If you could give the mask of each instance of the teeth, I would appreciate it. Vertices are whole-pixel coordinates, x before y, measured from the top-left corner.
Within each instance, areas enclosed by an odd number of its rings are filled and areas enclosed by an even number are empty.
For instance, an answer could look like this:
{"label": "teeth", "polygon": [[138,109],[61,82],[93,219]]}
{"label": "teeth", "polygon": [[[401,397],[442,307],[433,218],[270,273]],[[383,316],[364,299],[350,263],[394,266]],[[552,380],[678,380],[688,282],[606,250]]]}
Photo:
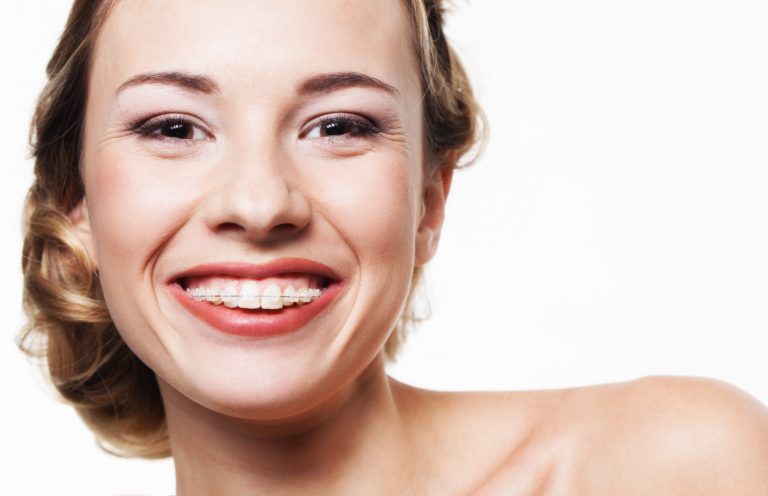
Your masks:
{"label": "teeth", "polygon": [[[238,306],[238,290],[236,282],[232,282],[228,283],[224,286],[222,295],[221,300],[226,307],[231,308]],[[209,298],[207,301],[214,301]]]}
{"label": "teeth", "polygon": [[238,300],[237,306],[248,309],[256,309],[261,308],[262,303],[262,299],[259,293],[259,285],[253,281],[245,281],[241,286],[240,292],[241,296],[240,298],[236,298]]}
{"label": "teeth", "polygon": [[256,281],[246,280],[241,282],[239,288],[236,281],[229,282],[220,287],[186,289],[187,294],[200,301],[206,301],[216,305],[223,304],[229,308],[234,308],[278,310],[284,307],[309,303],[321,295],[323,291],[318,288],[311,288],[303,287],[297,290],[293,286],[289,286],[282,292],[277,284],[271,283],[261,290],[260,286]]}
{"label": "teeth", "polygon": [[283,306],[291,306],[295,304],[298,300],[295,295],[296,295],[296,289],[292,286],[288,286],[283,293]]}
{"label": "teeth", "polygon": [[218,296],[218,292],[213,289],[196,288],[192,294],[200,299],[204,301],[208,301],[215,304],[221,304],[222,302]]}
{"label": "teeth", "polygon": [[298,298],[297,299],[297,304],[302,305],[311,301],[311,297],[309,297],[308,292],[308,288],[301,288],[297,293]]}
{"label": "teeth", "polygon": [[262,308],[267,309],[281,309],[283,305],[281,297],[281,291],[279,287],[275,284],[269,284],[264,290],[262,294]]}

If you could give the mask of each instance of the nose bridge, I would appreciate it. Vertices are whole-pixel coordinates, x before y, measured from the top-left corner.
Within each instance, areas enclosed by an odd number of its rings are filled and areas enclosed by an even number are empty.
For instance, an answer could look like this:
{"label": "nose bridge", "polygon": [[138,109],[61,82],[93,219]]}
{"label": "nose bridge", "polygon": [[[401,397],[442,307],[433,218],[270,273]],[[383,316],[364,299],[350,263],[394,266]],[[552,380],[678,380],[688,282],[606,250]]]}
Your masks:
{"label": "nose bridge", "polygon": [[278,140],[264,132],[236,142],[232,141],[215,168],[215,190],[208,214],[208,222],[212,229],[221,229],[223,225],[238,225],[252,238],[265,238],[277,231],[298,231],[308,222],[309,206],[293,173],[289,158],[279,145]]}
{"label": "nose bridge", "polygon": [[287,176],[289,172],[286,162],[273,140],[254,137],[252,141],[245,140],[240,144],[231,147],[225,157],[225,162],[222,167],[225,171],[227,188],[241,193],[245,200],[255,205],[262,204],[266,207],[278,199],[283,200],[289,192],[289,184],[290,180]]}

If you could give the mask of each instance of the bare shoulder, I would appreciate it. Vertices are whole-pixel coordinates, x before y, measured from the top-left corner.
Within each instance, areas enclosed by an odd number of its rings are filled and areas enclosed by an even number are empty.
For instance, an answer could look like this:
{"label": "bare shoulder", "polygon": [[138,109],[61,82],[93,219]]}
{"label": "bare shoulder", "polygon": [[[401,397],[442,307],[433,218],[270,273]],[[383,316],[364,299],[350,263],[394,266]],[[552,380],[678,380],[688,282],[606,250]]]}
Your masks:
{"label": "bare shoulder", "polygon": [[542,433],[552,431],[561,393],[555,390],[539,391],[482,391],[442,392],[406,388],[410,409],[428,413],[424,415],[407,415],[421,419],[412,429],[428,439],[429,458],[435,467],[436,477],[442,485],[434,490],[434,494],[470,494],[474,496],[502,494],[538,494],[533,488],[539,487],[547,478],[551,457]]}
{"label": "bare shoulder", "polygon": [[713,379],[665,376],[652,376],[621,384],[593,398],[594,418],[583,431],[579,451],[580,478],[579,483],[585,494],[679,494],[716,495],[735,494],[746,496],[768,495],[768,410],[756,399],[734,386]]}
{"label": "bare shoulder", "polygon": [[445,454],[438,463],[454,474],[475,474],[446,483],[445,489],[472,488],[461,493],[474,495],[561,494],[597,495],[618,494],[625,496],[656,494],[705,496],[713,495],[768,496],[768,409],[753,397],[732,385],[712,379],[664,376],[651,376],[628,382],[538,391],[445,393],[420,390],[418,395],[420,406],[432,405],[422,410],[434,413],[423,418],[418,430],[430,433],[432,454]]}

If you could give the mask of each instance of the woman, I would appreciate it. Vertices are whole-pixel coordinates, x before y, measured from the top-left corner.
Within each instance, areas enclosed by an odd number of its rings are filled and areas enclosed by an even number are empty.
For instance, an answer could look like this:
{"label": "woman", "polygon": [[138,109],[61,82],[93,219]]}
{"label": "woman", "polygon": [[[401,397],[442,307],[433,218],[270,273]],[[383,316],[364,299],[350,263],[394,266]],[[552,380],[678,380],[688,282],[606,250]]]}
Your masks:
{"label": "woman", "polygon": [[439,3],[422,0],[375,2],[273,2],[197,0],[183,3],[78,0],[49,68],[50,81],[36,112],[36,181],[28,197],[24,254],[26,337],[47,336],[49,369],[54,383],[109,449],[135,457],[174,456],[178,494],[756,494],[768,493],[768,415],[761,405],[733,388],[703,380],[645,379],[630,383],[557,391],[490,393],[438,393],[401,384],[384,374],[384,356],[394,356],[401,330],[392,331],[401,315],[407,317],[411,290],[437,247],[453,171],[479,138],[478,110],[463,70],[443,38]]}

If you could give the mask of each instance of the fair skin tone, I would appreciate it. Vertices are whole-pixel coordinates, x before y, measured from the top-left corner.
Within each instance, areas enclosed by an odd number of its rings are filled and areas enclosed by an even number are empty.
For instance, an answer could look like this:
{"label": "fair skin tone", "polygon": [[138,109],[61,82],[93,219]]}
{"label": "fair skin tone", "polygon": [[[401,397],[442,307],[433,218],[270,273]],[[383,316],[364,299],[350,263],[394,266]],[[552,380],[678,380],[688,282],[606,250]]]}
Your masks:
{"label": "fair skin tone", "polygon": [[[405,10],[400,2],[191,0],[183,4],[137,0],[118,3],[98,37],[90,77],[82,167],[87,198],[70,215],[98,270],[111,315],[127,344],[157,374],[167,418],[180,495],[229,494],[451,494],[765,494],[768,490],[768,418],[763,407],[736,390],[713,382],[663,378],[569,390],[511,393],[441,393],[412,388],[386,376],[381,350],[404,302],[413,267],[428,262],[436,249],[452,175],[449,171],[425,178],[420,83]],[[226,337],[190,314],[168,295],[165,281],[176,272],[204,262],[232,260],[265,263],[280,257],[305,257],[331,266],[346,283],[340,296],[300,332],[270,338]],[[187,79],[134,79],[137,74],[183,73]],[[351,123],[375,124],[375,133],[359,133]],[[735,468],[725,477],[716,468],[726,462]],[[176,116],[172,124],[136,127]]]}

